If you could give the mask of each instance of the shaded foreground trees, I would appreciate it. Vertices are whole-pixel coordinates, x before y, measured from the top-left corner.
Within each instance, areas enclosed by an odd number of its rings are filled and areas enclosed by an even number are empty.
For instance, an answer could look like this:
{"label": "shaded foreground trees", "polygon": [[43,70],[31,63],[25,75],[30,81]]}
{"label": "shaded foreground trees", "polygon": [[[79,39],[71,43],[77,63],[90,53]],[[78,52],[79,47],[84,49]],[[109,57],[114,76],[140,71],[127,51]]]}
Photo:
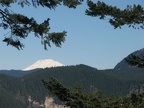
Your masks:
{"label": "shaded foreground trees", "polygon": [[52,77],[51,80],[42,80],[43,83],[45,87],[49,90],[51,94],[57,97],[61,100],[63,105],[72,108],[143,108],[144,106],[144,88],[142,89],[140,93],[138,93],[135,91],[132,92],[129,96],[125,97],[116,96],[106,97],[103,93],[99,91],[92,93],[84,93],[78,84],[73,91],[72,90],[68,88],[63,85],[56,79]]}

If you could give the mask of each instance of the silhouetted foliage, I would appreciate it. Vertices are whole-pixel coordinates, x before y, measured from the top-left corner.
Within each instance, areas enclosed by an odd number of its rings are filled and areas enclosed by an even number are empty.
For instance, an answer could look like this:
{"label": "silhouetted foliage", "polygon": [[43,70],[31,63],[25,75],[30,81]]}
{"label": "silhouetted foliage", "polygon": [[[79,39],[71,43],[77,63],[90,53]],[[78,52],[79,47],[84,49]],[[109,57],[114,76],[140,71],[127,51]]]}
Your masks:
{"label": "silhouetted foliage", "polygon": [[[60,32],[50,32],[50,26],[49,21],[50,19],[48,18],[41,23],[39,25],[36,21],[35,18],[28,18],[27,16],[20,14],[14,12],[10,10],[11,4],[16,3],[22,7],[27,6],[33,6],[36,8],[41,7],[39,6],[45,7],[51,10],[52,9],[56,9],[56,7],[62,5],[66,6],[70,8],[76,8],[77,6],[82,4],[84,0],[30,0],[32,1],[24,0],[1,0],[0,3],[1,7],[0,12],[0,18],[1,20],[0,25],[3,29],[7,29],[11,30],[6,34],[6,36],[3,41],[7,43],[7,45],[11,45],[15,47],[20,50],[24,47],[24,46],[20,39],[24,39],[32,32],[37,37],[41,37],[42,44],[43,44],[45,49],[47,49],[47,46],[51,47],[51,42],[57,46],[57,47],[61,47],[62,44],[65,40],[66,35],[66,31]],[[88,15],[94,17],[100,17],[100,19],[106,19],[107,16],[111,18],[109,18],[109,23],[115,28],[120,27],[124,25],[128,25],[128,27],[138,28],[144,28],[144,10],[142,6],[140,4],[131,6],[129,5],[123,10],[115,6],[110,6],[101,1],[97,1],[95,4],[92,0],[87,0],[87,4],[89,8],[85,10],[86,15]]]}
{"label": "silhouetted foliage", "polygon": [[113,28],[119,28],[117,27],[121,28],[121,26],[126,25],[128,25],[128,27],[139,28],[137,29],[141,28],[144,29],[144,10],[142,6],[140,5],[136,5],[134,4],[133,6],[127,5],[127,7],[123,10],[122,10],[116,6],[110,6],[104,3],[105,2],[98,1],[97,3],[91,2],[93,1],[88,1],[89,10],[88,8],[86,11],[86,15],[88,15],[94,17],[99,17],[101,19],[106,20],[104,19],[109,19],[109,23],[113,26],[115,27]]}

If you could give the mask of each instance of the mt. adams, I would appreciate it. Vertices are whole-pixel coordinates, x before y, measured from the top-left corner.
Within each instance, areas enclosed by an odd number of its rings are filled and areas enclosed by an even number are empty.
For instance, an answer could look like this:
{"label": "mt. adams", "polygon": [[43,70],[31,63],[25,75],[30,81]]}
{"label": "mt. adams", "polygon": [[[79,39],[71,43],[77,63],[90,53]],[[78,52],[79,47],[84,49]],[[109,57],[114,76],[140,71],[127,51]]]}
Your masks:
{"label": "mt. adams", "polygon": [[51,59],[47,59],[43,60],[40,60],[36,62],[28,67],[22,70],[26,71],[35,69],[42,68],[44,69],[45,68],[55,67],[64,66],[63,64],[58,62],[59,61],[55,61]]}

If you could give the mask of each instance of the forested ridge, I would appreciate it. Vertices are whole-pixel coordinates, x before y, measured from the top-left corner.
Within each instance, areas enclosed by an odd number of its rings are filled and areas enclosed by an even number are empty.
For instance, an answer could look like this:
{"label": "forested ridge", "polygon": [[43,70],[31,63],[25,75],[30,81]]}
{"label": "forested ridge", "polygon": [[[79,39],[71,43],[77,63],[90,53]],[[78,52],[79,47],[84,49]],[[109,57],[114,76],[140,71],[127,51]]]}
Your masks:
{"label": "forested ridge", "polygon": [[10,95],[14,96],[16,100],[20,100],[26,107],[28,104],[28,97],[31,96],[33,100],[43,103],[45,99],[45,97],[49,95],[48,91],[44,86],[42,83],[42,79],[50,79],[50,77],[54,77],[64,84],[66,86],[71,88],[71,89],[75,87],[76,84],[80,84],[84,91],[85,92],[89,93],[91,92],[102,91],[106,96],[110,96],[114,95],[119,96],[125,96],[129,95],[130,91],[134,88],[138,90],[139,90],[142,85],[143,83],[144,85],[144,78],[143,80],[144,74],[143,69],[138,69],[120,70],[112,69],[102,70],[98,70],[95,68],[86,65],[80,64],[81,65],[71,66],[58,67],[42,69],[19,78],[1,74],[0,77],[0,88],[4,90]]}

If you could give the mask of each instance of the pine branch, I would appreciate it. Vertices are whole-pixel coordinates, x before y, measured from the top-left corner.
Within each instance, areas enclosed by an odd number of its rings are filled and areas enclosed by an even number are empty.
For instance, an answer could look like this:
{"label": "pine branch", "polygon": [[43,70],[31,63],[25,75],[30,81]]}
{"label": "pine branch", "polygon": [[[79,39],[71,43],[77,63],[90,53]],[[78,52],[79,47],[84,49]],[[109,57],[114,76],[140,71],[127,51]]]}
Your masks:
{"label": "pine branch", "polygon": [[110,17],[109,22],[113,27],[114,25],[114,28],[119,28],[117,27],[121,28],[121,26],[126,25],[128,25],[128,27],[132,27],[136,29],[136,28],[140,29],[138,28],[144,29],[144,10],[142,6],[140,5],[136,5],[134,4],[133,6],[129,6],[129,5],[123,10],[120,9],[115,6],[111,6],[106,4],[103,2],[98,1],[97,3],[93,3],[92,1],[88,1],[87,3],[89,7],[90,8],[85,11],[86,15],[94,17],[99,17],[101,19],[105,20],[106,17]]}

